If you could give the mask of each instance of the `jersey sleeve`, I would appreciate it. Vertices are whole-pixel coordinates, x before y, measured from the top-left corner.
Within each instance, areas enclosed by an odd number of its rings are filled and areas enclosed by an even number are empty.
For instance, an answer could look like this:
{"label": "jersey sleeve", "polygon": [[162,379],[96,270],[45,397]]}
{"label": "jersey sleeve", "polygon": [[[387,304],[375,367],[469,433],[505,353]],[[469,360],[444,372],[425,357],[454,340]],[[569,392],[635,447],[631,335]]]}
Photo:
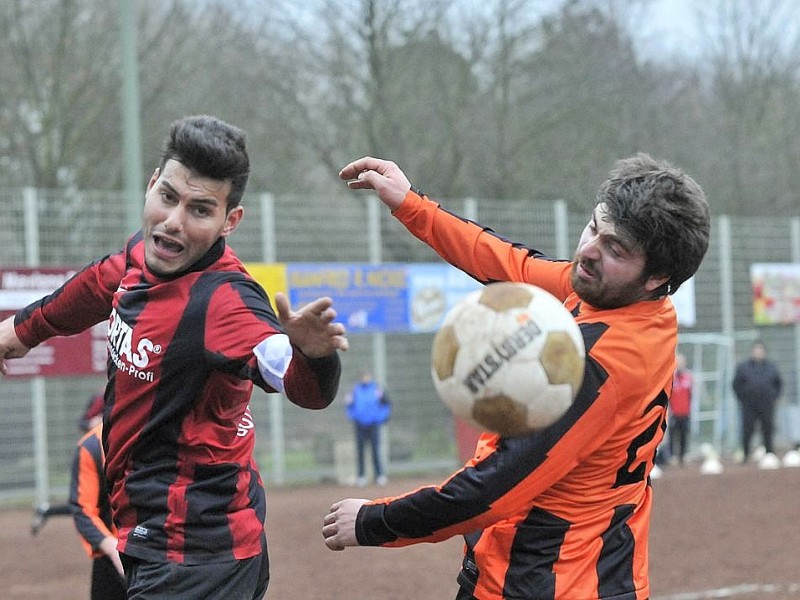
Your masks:
{"label": "jersey sleeve", "polygon": [[268,297],[259,284],[247,278],[236,278],[216,291],[210,302],[206,336],[206,349],[213,366],[251,381],[266,391],[285,393],[289,400],[303,408],[320,409],[329,405],[336,396],[341,372],[339,353],[316,359],[307,357],[295,346],[291,344],[270,304]]}
{"label": "jersey sleeve", "polygon": [[[614,428],[618,397],[613,387],[606,382],[604,370],[598,364],[589,364],[586,374],[586,381],[572,406],[564,416],[550,427],[528,435],[505,438],[484,434],[478,444],[475,457],[440,485],[422,487],[406,495],[380,499],[362,506],[357,517],[356,534],[359,544],[367,546],[401,546],[425,542],[436,542],[482,529],[499,521],[528,513],[545,492],[550,496],[549,503],[557,502],[558,482],[604,443]],[[603,394],[597,394],[602,384]]]}
{"label": "jersey sleeve", "polygon": [[122,278],[125,268],[125,254],[121,251],[105,257],[83,268],[53,293],[32,303],[18,312],[15,317],[15,330],[20,340],[25,346],[32,348],[50,338],[58,336],[67,336],[79,333],[108,318],[111,311],[113,296]]}
{"label": "jersey sleeve", "polygon": [[571,262],[550,259],[539,251],[501,237],[489,228],[451,213],[435,202],[410,190],[401,205],[393,214],[413,235],[430,246],[443,259],[484,284],[499,281],[523,282],[539,286],[563,301],[572,291],[569,279]]}
{"label": "jersey sleeve", "polygon": [[102,460],[99,435],[93,430],[85,436],[78,445],[74,458],[70,494],[70,503],[73,508],[73,517],[76,528],[84,543],[84,547],[90,556],[98,553],[100,544],[104,538],[114,536],[102,519],[99,502],[101,492]]}

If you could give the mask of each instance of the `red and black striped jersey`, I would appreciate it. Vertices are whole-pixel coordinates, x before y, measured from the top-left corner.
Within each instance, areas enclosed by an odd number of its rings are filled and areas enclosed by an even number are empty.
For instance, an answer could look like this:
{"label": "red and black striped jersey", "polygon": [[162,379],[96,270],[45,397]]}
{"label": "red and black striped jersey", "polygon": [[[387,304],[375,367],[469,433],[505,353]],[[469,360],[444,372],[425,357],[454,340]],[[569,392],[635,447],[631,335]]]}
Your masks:
{"label": "red and black striped jersey", "polygon": [[29,348],[54,335],[71,335],[103,320],[108,320],[108,373],[103,428],[106,468],[115,522],[119,530],[119,552],[147,560],[196,564],[251,557],[261,553],[266,506],[263,485],[253,455],[255,435],[248,405],[254,383],[269,392],[284,392],[291,401],[306,408],[324,408],[334,399],[341,369],[338,354],[311,360],[291,346],[262,288],[254,281],[222,238],[189,270],[166,278],[150,273],[144,262],[144,246],[140,232],[119,252],[105,257],[80,271],[60,289],[18,313],[15,322],[18,338]]}
{"label": "red and black striped jersey", "polygon": [[394,546],[439,541],[461,533],[466,538],[465,556],[459,582],[477,598],[487,600],[623,599],[642,600],[649,596],[648,539],[652,489],[648,478],[665,426],[666,407],[672,381],[677,333],[677,317],[669,298],[640,302],[615,310],[599,310],[581,301],[570,287],[571,262],[550,260],[534,250],[498,237],[490,230],[451,214],[429,200],[411,191],[394,214],[412,233],[428,244],[447,261],[483,282],[516,281],[536,284],[562,299],[580,326],[587,353],[585,379],[573,405],[553,426],[528,435],[506,438],[485,434],[480,438],[473,458],[445,481],[398,497],[380,499],[361,507],[355,531],[360,544]]}
{"label": "red and black striped jersey", "polygon": [[105,537],[116,537],[117,532],[112,520],[109,495],[104,475],[104,455],[102,445],[102,424],[98,424],[82,436],[78,443],[73,462],[70,487],[69,501],[73,508],[73,518],[85,550],[90,557],[95,558],[105,556],[99,547]]}

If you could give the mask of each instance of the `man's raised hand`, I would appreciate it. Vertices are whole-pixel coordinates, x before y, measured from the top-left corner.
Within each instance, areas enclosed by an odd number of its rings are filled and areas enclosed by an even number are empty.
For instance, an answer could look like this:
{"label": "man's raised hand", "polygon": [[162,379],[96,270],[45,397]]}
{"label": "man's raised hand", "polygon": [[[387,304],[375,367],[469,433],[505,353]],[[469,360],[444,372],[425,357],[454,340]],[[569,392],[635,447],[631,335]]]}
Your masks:
{"label": "man's raised hand", "polygon": [[410,183],[404,173],[394,162],[372,157],[363,157],[348,164],[340,171],[339,176],[342,180],[346,181],[349,188],[354,189],[373,189],[385,205],[393,211],[399,207],[411,187]]}
{"label": "man's raised hand", "polygon": [[349,343],[345,335],[345,327],[340,323],[333,322],[337,315],[332,306],[332,299],[328,297],[319,298],[306,304],[296,311],[292,310],[288,298],[284,293],[278,292],[275,296],[275,304],[279,320],[293,345],[297,346],[308,358],[320,358],[329,355],[337,350],[346,351],[349,347]]}

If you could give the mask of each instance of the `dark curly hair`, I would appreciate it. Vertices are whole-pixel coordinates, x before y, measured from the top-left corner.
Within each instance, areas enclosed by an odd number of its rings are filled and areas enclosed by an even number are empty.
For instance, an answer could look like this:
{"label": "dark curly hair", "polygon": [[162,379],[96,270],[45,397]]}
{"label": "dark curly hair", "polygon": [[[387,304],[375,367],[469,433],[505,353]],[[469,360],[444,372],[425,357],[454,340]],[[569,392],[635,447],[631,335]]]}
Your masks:
{"label": "dark curly hair", "polygon": [[654,292],[654,296],[672,294],[697,271],[708,248],[710,235],[710,212],[703,189],[688,175],[664,161],[657,160],[646,154],[640,154],[618,161],[597,193],[597,203],[606,203],[608,218],[616,228],[626,233],[645,253],[644,277],[667,276],[669,280]]}

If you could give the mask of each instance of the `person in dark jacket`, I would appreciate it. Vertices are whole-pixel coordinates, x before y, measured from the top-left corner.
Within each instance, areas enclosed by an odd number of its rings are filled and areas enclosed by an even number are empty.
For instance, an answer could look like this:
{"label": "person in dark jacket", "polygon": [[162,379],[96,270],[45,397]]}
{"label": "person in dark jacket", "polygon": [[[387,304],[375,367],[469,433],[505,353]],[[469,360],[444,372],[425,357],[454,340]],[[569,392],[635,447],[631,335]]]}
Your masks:
{"label": "person in dark jacket", "polygon": [[776,365],[766,358],[766,348],[763,342],[757,341],[752,344],[750,357],[737,365],[733,381],[733,388],[741,406],[742,422],[741,438],[744,463],[750,459],[750,445],[757,424],[759,425],[766,453],[773,454],[773,427],[775,406],[782,389],[782,379]]}
{"label": "person in dark jacket", "polygon": [[380,452],[380,437],[381,427],[389,418],[391,414],[391,405],[389,399],[384,390],[373,378],[371,372],[363,371],[360,378],[346,398],[347,417],[354,423],[357,449],[357,483],[360,487],[366,484],[365,469],[366,444],[370,444],[373,462],[375,480],[378,485],[385,485],[387,480]]}

